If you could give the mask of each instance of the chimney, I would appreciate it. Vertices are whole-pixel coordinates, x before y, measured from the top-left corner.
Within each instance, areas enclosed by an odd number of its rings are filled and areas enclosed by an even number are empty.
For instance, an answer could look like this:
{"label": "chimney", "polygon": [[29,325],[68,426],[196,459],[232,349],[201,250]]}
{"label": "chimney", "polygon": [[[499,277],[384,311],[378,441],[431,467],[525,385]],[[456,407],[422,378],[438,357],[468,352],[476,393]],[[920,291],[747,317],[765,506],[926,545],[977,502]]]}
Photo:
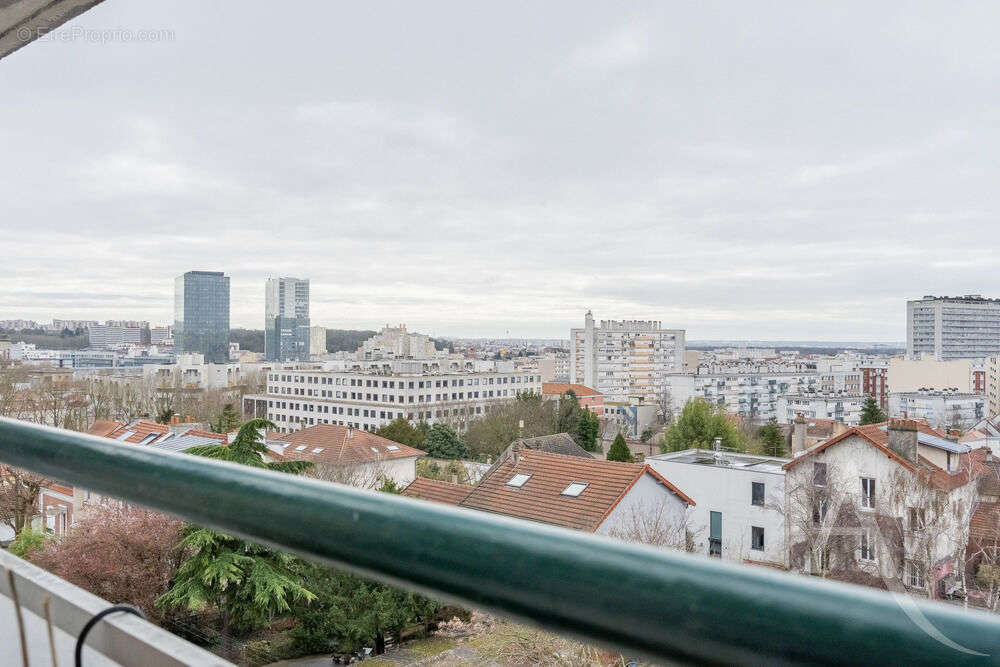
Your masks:
{"label": "chimney", "polygon": [[831,435],[835,437],[843,433],[847,430],[847,426],[843,422],[835,420],[833,424],[832,433]]}
{"label": "chimney", "polygon": [[347,432],[346,436],[348,440],[353,438],[353,430],[352,426],[347,428]]}
{"label": "chimney", "polygon": [[179,424],[180,422],[180,416],[176,414],[172,414],[170,418],[170,424]]}
{"label": "chimney", "polygon": [[793,421],[792,440],[792,456],[796,455],[807,450],[807,438],[808,426],[803,413],[798,413]]}
{"label": "chimney", "polygon": [[516,442],[511,445],[511,459],[513,464],[516,465],[519,463],[520,457],[519,453],[521,446],[520,442]]}
{"label": "chimney", "polygon": [[454,484],[458,484],[458,475],[457,471],[453,471],[451,474],[451,483]]}
{"label": "chimney", "polygon": [[904,419],[890,419],[888,427],[888,446],[891,450],[911,463],[917,463],[918,439],[916,422]]}

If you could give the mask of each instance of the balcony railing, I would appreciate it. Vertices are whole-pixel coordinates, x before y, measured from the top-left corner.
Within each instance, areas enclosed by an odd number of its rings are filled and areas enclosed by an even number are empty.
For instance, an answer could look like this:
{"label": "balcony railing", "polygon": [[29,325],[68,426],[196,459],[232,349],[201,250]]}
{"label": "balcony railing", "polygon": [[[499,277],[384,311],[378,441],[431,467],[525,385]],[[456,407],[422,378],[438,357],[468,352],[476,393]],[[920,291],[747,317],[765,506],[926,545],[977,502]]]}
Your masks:
{"label": "balcony railing", "polygon": [[455,603],[490,611],[650,660],[681,663],[832,664],[884,661],[912,665],[995,664],[1000,658],[1000,617],[873,590],[612,540],[535,523],[193,457],[0,418],[0,460],[85,488],[125,499],[384,581]]}

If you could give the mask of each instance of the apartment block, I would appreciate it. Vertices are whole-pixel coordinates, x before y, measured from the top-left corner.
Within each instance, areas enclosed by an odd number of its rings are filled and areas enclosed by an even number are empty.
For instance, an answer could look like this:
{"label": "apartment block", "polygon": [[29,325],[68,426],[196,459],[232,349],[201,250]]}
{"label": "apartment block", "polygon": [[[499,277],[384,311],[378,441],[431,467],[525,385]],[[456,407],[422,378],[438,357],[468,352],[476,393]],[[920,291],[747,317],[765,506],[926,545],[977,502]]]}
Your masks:
{"label": "apartment block", "polygon": [[859,424],[861,413],[866,396],[859,393],[833,392],[829,393],[818,392],[816,393],[790,393],[779,396],[777,403],[777,422],[784,424],[791,424],[795,419],[796,415],[801,414],[808,419],[827,419],[836,421],[848,426],[855,426]]}
{"label": "apartment block", "polygon": [[392,328],[388,324],[374,336],[362,343],[357,352],[357,359],[369,361],[396,359],[430,359],[437,356],[435,346],[429,336],[412,332],[408,332],[405,323]]}
{"label": "apartment block", "polygon": [[987,358],[985,366],[985,395],[987,396],[988,408],[988,412],[990,417],[1000,415],[1000,355]]}
{"label": "apartment block", "polygon": [[927,355],[942,361],[967,358],[983,358],[1000,353],[1000,299],[989,299],[975,294],[961,297],[944,297],[926,296],[921,299],[907,302],[907,357],[912,359]]}
{"label": "apartment block", "polygon": [[345,370],[297,369],[273,369],[267,373],[266,394],[244,396],[243,407],[245,417],[266,417],[277,424],[282,433],[292,432],[314,424],[334,424],[373,431],[396,418],[406,418],[412,422],[449,423],[460,428],[468,421],[482,414],[492,406],[529,392],[542,394],[541,375],[515,370],[511,362],[486,361],[429,363],[425,361],[394,360]]}
{"label": "apartment block", "polygon": [[148,345],[151,341],[151,331],[148,322],[128,321],[107,321],[102,324],[93,324],[88,326],[89,346],[95,349],[110,349],[120,347],[124,345]]}
{"label": "apartment block", "polygon": [[593,387],[605,395],[606,400],[628,402],[654,402],[669,388],[668,375],[683,372],[685,356],[685,331],[680,329],[663,329],[660,321],[624,320],[603,320],[598,327],[592,314],[589,310],[585,317],[585,327],[570,329],[570,383]]}
{"label": "apartment block", "polygon": [[889,416],[895,418],[901,418],[926,421],[932,428],[967,430],[986,416],[986,396],[964,392],[944,391],[926,391],[890,393]]}
{"label": "apartment block", "polygon": [[688,401],[699,398],[732,414],[758,421],[766,421],[779,416],[778,397],[790,392],[802,393],[819,390],[820,376],[815,370],[792,372],[733,372],[723,373],[703,372],[701,368],[695,373],[684,373],[667,376],[671,389],[672,401],[675,412],[681,410]]}

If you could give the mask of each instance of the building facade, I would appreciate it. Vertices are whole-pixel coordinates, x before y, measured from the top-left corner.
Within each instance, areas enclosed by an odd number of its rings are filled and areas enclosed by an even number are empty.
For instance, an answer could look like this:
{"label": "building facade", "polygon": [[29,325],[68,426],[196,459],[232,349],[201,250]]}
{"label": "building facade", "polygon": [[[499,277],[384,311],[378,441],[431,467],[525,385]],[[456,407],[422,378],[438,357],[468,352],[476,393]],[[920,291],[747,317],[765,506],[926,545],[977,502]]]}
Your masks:
{"label": "building facade", "polygon": [[701,450],[688,450],[647,457],[644,462],[663,476],[680,484],[696,504],[691,510],[688,527],[695,545],[694,552],[740,562],[753,562],[784,567],[786,563],[784,505],[784,471],[782,467],[790,459]]}
{"label": "building facade", "polygon": [[436,356],[435,345],[429,336],[423,334],[408,332],[405,323],[392,328],[388,324],[374,336],[363,342],[357,351],[357,359],[367,361],[399,359],[430,359]]}
{"label": "building facade", "polygon": [[983,358],[1000,353],[1000,299],[988,299],[976,294],[960,297],[942,297],[926,296],[921,299],[907,302],[907,358],[917,358],[924,354],[943,361],[966,358]]}
{"label": "building facade", "polygon": [[596,325],[592,313],[588,311],[585,318],[585,327],[570,330],[569,383],[582,384],[600,391],[607,400],[629,402],[655,402],[669,389],[668,374],[683,372],[685,355],[685,331],[678,329],[663,329],[660,321],[605,320]]}
{"label": "building facade", "polygon": [[126,321],[107,321],[102,324],[95,323],[88,326],[89,347],[96,349],[107,349],[116,348],[126,345],[147,345],[151,343],[151,331],[148,322]]}
{"label": "building facade", "polygon": [[264,358],[268,361],[308,361],[310,357],[310,311],[309,280],[287,277],[267,279],[265,289],[265,345]]}
{"label": "building facade", "polygon": [[174,348],[176,353],[201,353],[207,363],[227,363],[229,358],[230,314],[230,278],[221,272],[199,271],[189,271],[175,279],[175,301]]}
{"label": "building facade", "polygon": [[820,376],[815,370],[795,372],[733,372],[719,373],[703,372],[700,368],[697,373],[676,374],[669,377],[674,412],[681,411],[688,401],[699,398],[732,414],[760,421],[779,418],[778,400],[781,395],[791,392],[802,393],[819,390]]}
{"label": "building facade", "polygon": [[919,391],[915,392],[894,392],[890,394],[889,405],[889,417],[924,420],[934,428],[966,430],[974,425],[986,416],[986,396],[964,392],[942,391]]}
{"label": "building facade", "polygon": [[266,417],[278,425],[280,432],[289,433],[314,424],[333,424],[373,431],[397,418],[405,418],[414,423],[424,421],[430,424],[445,422],[462,429],[466,422],[481,415],[493,405],[516,398],[521,393],[541,394],[542,385],[540,375],[515,370],[510,362],[478,362],[462,368],[428,371],[424,362],[396,360],[374,368],[342,371],[295,369],[273,369],[267,373],[266,394],[244,396],[243,409],[246,417]]}
{"label": "building facade", "polygon": [[792,424],[797,414],[801,414],[808,419],[827,419],[836,421],[849,426],[859,425],[865,397],[859,393],[825,392],[815,393],[790,393],[779,396],[777,406],[777,422],[783,424]]}

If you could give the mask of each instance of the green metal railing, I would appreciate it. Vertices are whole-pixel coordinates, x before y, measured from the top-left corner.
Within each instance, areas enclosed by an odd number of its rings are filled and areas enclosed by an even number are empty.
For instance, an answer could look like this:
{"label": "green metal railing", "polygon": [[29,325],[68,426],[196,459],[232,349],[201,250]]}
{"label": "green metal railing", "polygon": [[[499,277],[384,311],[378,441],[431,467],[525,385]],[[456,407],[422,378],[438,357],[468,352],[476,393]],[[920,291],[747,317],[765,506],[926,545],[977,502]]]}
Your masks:
{"label": "green metal railing", "polygon": [[886,661],[896,664],[1000,664],[1000,619],[991,615],[842,584],[613,541],[586,534],[492,515],[146,448],[82,434],[0,418],[0,460],[97,492],[116,496],[393,584],[457,603],[484,609],[650,660],[681,663],[828,664]]}

